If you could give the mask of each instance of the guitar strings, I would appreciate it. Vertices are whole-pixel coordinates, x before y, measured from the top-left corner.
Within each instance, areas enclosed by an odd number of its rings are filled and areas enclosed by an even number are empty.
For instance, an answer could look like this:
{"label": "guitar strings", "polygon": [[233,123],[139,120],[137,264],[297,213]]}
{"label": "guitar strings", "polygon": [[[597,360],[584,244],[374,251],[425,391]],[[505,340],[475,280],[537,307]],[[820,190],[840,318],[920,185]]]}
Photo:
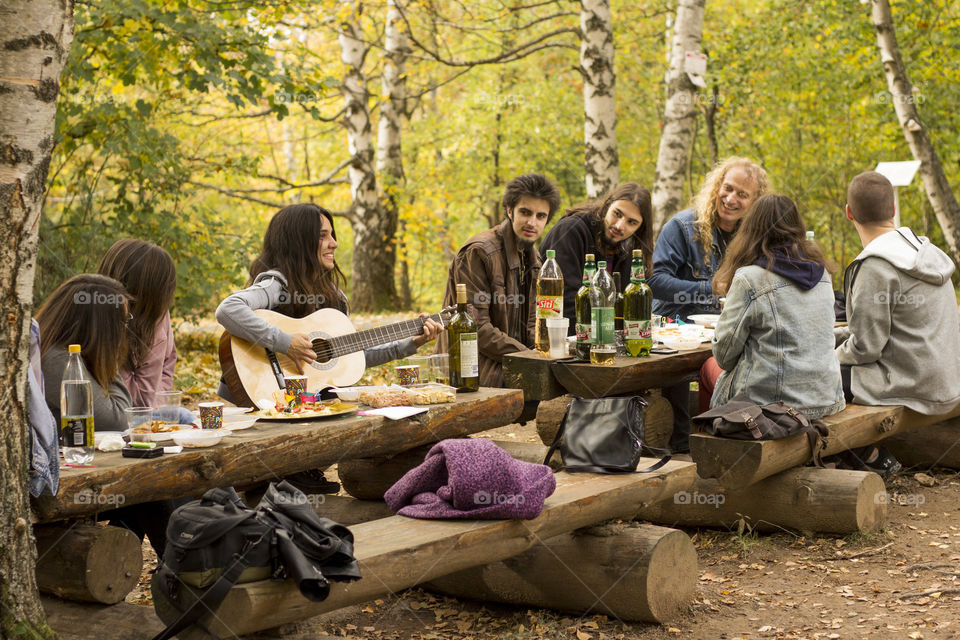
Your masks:
{"label": "guitar strings", "polygon": [[[417,318],[387,327],[379,327],[358,332],[335,337],[313,345],[313,349],[319,359],[320,355],[327,356],[327,360],[388,342],[422,333],[426,318]],[[440,323],[444,322],[438,313],[428,317]]]}

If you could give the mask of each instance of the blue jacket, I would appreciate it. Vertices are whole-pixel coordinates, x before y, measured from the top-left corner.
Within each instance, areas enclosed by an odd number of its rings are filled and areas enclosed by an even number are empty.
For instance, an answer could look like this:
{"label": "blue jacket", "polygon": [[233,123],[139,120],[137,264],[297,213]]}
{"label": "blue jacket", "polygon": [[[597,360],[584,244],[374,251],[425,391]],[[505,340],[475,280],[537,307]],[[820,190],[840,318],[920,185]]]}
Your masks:
{"label": "blue jacket", "polygon": [[713,249],[709,266],[706,260],[702,246],[695,236],[694,209],[687,209],[677,214],[664,225],[656,242],[653,258],[653,275],[647,280],[654,294],[653,314],[686,320],[692,314],[720,313],[720,306],[712,291],[712,278],[719,267],[722,256],[716,230],[712,241]]}

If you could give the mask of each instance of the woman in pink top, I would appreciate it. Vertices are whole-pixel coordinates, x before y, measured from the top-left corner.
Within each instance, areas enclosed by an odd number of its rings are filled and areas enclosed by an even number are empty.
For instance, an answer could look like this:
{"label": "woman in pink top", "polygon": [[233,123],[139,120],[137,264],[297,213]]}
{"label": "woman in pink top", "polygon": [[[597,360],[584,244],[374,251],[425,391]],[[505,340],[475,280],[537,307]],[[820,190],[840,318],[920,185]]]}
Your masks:
{"label": "woman in pink top", "polygon": [[176,287],[176,270],[173,260],[166,250],[150,242],[131,238],[117,241],[108,249],[98,268],[98,273],[111,277],[121,282],[133,298],[129,310],[133,317],[128,326],[129,351],[128,356],[120,371],[121,379],[127,387],[134,406],[154,406],[157,392],[172,390],[174,369],[177,358],[169,313]]}

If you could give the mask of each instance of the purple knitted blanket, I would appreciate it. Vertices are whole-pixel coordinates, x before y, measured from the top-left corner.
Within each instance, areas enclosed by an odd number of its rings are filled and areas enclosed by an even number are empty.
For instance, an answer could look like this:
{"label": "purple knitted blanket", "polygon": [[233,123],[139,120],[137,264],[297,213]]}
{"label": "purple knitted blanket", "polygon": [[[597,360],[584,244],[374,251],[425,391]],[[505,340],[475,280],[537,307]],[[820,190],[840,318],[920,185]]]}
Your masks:
{"label": "purple knitted blanket", "polygon": [[482,438],[444,440],[433,446],[422,464],[410,470],[387,491],[384,497],[387,504],[394,512],[404,516],[426,519],[533,519],[541,513],[544,500],[555,491],[555,480],[551,469],[544,465],[516,460],[490,440]]}

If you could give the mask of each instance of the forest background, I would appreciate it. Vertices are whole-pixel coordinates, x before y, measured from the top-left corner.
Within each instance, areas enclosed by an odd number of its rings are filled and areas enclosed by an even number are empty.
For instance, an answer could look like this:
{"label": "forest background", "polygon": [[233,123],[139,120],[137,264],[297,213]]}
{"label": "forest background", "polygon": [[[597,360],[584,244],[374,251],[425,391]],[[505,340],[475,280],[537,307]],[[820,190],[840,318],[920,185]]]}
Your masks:
{"label": "forest background", "polygon": [[[74,273],[94,270],[105,249],[120,237],[146,238],[170,250],[179,268],[174,316],[189,320],[207,319],[225,294],[242,286],[266,225],[279,206],[313,201],[339,214],[337,259],[346,274],[354,273],[354,228],[362,228],[347,177],[353,156],[345,128],[344,86],[364,82],[374,138],[384,104],[386,2],[340,3],[328,0],[277,2],[178,0],[90,0],[75,3],[76,34],[61,81],[55,144],[41,226],[36,301]],[[498,222],[503,184],[518,173],[543,172],[559,183],[566,207],[585,199],[583,80],[579,67],[579,2],[442,2],[417,0],[402,4],[411,45],[405,68],[406,98],[402,118],[402,174],[378,174],[378,187],[397,212],[393,292],[364,306],[425,311],[439,307],[449,261],[467,237]],[[717,158],[743,154],[763,164],[777,189],[793,198],[828,255],[842,267],[860,250],[854,228],[841,216],[849,179],[880,161],[912,159],[888,93],[868,5],[855,0],[730,0],[706,3],[701,50],[708,55],[706,87],[694,95],[699,113],[685,177],[684,203]],[[652,189],[663,120],[674,2],[653,0],[611,0],[620,181],[634,180]],[[951,185],[960,179],[960,4],[943,0],[899,0],[892,6],[897,35],[916,103]],[[919,178],[899,191],[903,222],[947,248]],[[361,67],[344,64],[340,40],[346,23],[364,46]]]}

